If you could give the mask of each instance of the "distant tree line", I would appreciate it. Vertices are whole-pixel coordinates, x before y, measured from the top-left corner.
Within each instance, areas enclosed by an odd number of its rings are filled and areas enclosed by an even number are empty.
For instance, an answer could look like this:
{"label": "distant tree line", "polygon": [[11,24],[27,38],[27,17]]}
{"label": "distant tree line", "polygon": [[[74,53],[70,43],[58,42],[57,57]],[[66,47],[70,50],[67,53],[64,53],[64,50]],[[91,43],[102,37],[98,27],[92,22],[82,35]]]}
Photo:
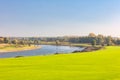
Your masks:
{"label": "distant tree line", "polygon": [[26,38],[22,37],[14,37],[8,38],[4,37],[0,37],[0,43],[16,44],[24,45],[28,45],[30,46],[31,44],[38,45],[42,42],[44,41],[45,42],[54,42],[58,44],[59,41],[59,43],[62,42],[77,43],[85,43],[90,44],[94,46],[95,45],[99,45],[103,46],[108,45],[106,46],[116,45],[120,45],[120,38],[117,37],[105,36],[101,34],[97,35],[93,34],[95,33],[91,33],[87,36],[71,36],[57,37],[36,37],[38,38],[34,37],[24,37]]}
{"label": "distant tree line", "polygon": [[69,37],[71,36],[59,37],[48,37],[40,38],[41,42],[42,41],[50,42],[48,41],[52,42],[56,42],[54,41],[59,40],[60,42],[64,42],[77,43],[85,43],[93,45],[99,45],[103,46],[108,45],[106,46],[116,45],[120,45],[120,38],[117,37],[105,36],[101,34],[97,35],[93,34],[95,33],[91,33],[87,36],[73,36]]}
{"label": "distant tree line", "polygon": [[14,37],[10,38],[4,37],[0,37],[0,44],[6,43],[4,44],[9,44],[22,45],[26,45],[30,46],[34,44],[35,45],[39,45],[39,40],[38,40],[34,38],[33,40],[29,38],[21,38],[23,37],[20,38],[16,37],[12,38]]}

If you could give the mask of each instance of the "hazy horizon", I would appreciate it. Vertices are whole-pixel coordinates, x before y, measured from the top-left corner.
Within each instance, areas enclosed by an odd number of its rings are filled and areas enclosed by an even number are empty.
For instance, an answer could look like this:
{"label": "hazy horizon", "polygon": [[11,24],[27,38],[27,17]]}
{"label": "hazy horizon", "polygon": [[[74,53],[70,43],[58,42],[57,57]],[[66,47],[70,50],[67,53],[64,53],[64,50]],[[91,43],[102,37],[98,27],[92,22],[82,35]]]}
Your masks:
{"label": "hazy horizon", "polygon": [[53,36],[51,37],[60,36],[83,36],[87,35],[92,32],[96,34],[102,34],[108,36],[108,35],[115,36],[119,37],[120,35],[120,0],[1,0],[0,3],[0,36],[10,36],[21,37],[44,36]]}

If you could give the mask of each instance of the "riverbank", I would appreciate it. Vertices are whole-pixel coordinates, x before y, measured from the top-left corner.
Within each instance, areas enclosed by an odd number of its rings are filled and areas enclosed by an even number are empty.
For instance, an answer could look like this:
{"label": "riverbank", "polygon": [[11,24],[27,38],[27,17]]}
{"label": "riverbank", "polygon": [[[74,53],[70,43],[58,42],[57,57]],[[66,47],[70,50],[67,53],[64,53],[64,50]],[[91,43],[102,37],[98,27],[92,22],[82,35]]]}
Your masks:
{"label": "riverbank", "polygon": [[13,45],[7,44],[0,44],[0,53],[11,52],[23,51],[28,50],[32,50],[36,49],[41,48],[40,46],[36,46],[32,45],[31,46],[25,45],[15,45],[11,44]]}
{"label": "riverbank", "polygon": [[86,47],[82,50],[81,51],[77,50],[72,52],[73,53],[86,52],[90,52],[99,50],[104,49],[106,48],[102,46],[103,47],[95,46],[88,46],[90,47]]}
{"label": "riverbank", "polygon": [[[61,42],[57,45],[65,46],[69,46],[80,47],[88,47],[93,46],[91,44],[83,43],[73,43],[65,42]],[[41,42],[42,45],[56,45],[56,42]]]}

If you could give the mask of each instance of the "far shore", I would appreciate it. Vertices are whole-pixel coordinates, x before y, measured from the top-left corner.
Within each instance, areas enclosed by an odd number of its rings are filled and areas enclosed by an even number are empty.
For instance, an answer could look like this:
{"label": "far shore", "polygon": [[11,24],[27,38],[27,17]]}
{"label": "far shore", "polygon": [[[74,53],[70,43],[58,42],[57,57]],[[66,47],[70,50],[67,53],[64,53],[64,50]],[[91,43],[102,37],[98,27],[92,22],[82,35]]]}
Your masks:
{"label": "far shore", "polygon": [[[73,43],[65,42],[61,42],[57,45],[64,46],[68,46],[81,47],[90,47],[92,45],[88,43]],[[43,42],[42,40],[41,44],[44,45],[56,45],[56,43],[54,42]]]}
{"label": "far shore", "polygon": [[33,50],[41,48],[41,46],[37,46],[31,45],[33,46],[28,46],[18,47],[14,47],[8,46],[4,48],[1,48],[0,51],[0,55],[1,53],[12,52],[17,52],[22,51]]}

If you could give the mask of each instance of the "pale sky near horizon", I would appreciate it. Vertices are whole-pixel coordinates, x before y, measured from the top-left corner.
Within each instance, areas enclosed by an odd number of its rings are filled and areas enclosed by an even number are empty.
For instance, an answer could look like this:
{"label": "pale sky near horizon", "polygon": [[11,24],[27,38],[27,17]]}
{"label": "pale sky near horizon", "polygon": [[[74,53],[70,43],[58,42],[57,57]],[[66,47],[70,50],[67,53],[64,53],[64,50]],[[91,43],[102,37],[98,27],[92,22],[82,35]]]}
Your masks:
{"label": "pale sky near horizon", "polygon": [[25,36],[64,36],[77,35],[75,36],[87,35],[92,32],[98,34],[108,35],[115,36],[120,36],[120,0],[0,0],[0,36]]}

